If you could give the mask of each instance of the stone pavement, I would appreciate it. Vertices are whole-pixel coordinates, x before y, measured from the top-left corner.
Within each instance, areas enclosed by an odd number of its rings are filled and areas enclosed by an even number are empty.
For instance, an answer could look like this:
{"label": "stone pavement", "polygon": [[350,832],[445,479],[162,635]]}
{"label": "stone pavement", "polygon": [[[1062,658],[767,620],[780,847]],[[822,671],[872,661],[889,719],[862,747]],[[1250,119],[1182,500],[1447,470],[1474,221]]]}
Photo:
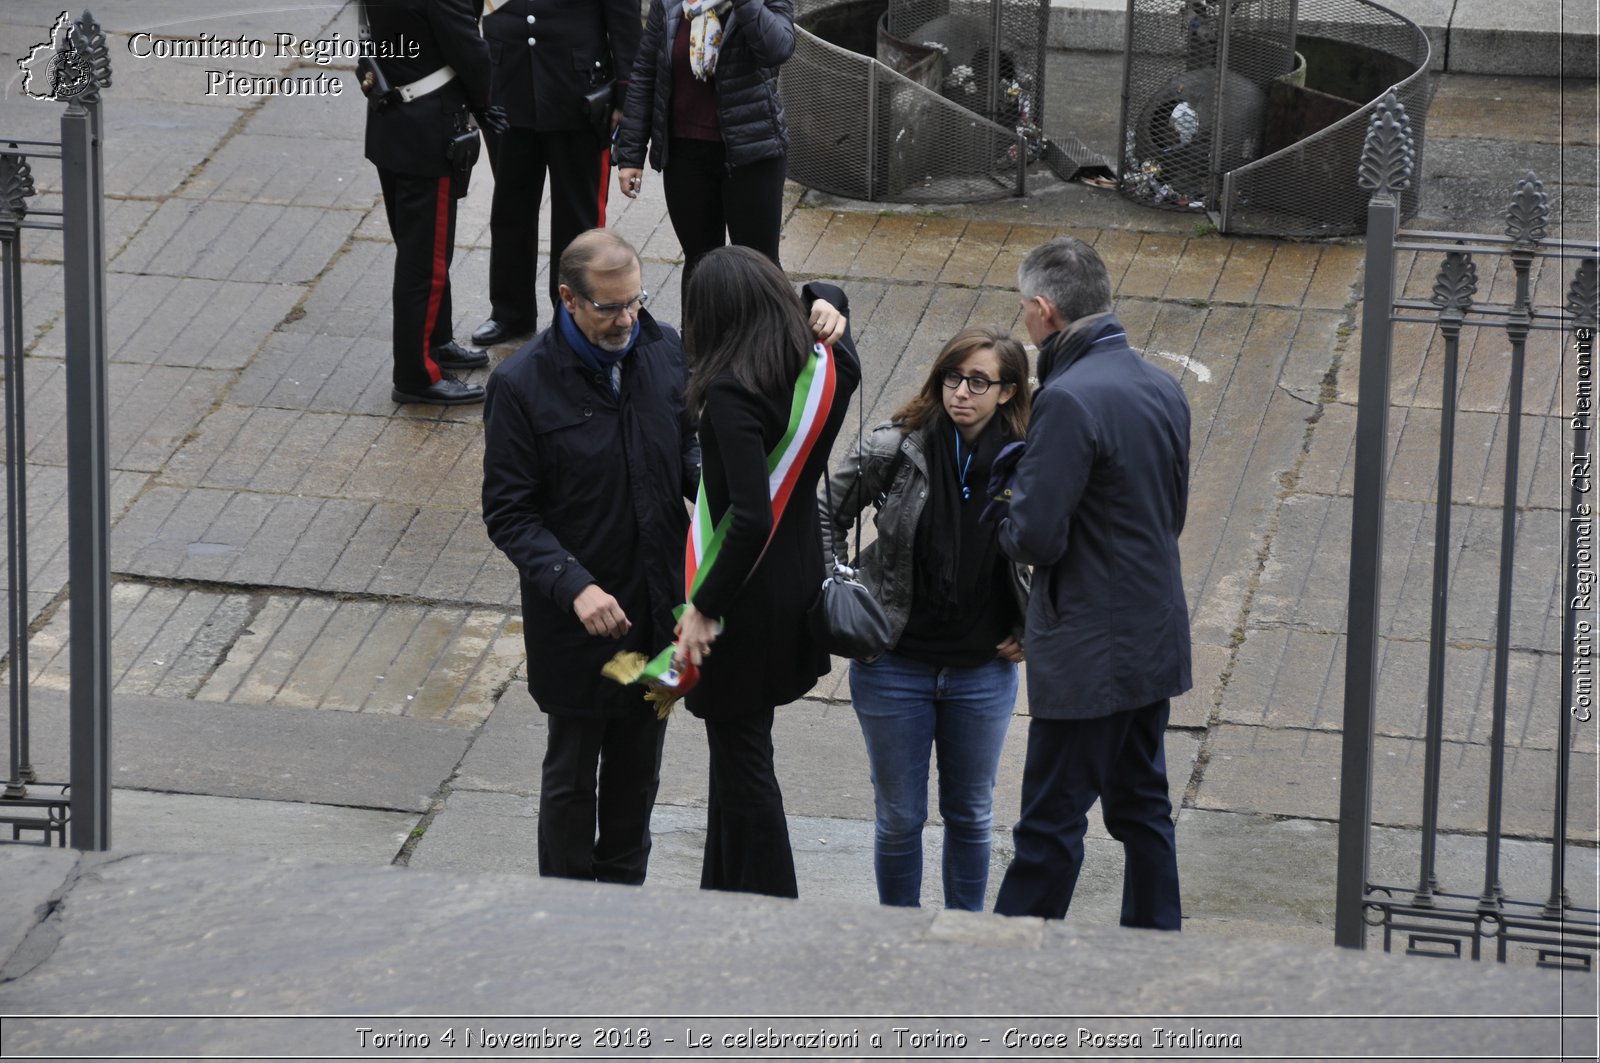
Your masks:
{"label": "stone pavement", "polygon": [[[395,882],[366,869],[410,866],[403,909],[417,917],[478,883],[502,905],[608,905],[607,894],[481,873],[532,874],[543,719],[527,696],[514,572],[486,540],[477,506],[482,439],[476,408],[397,407],[387,399],[391,254],[373,170],[361,157],[362,105],[347,77],[345,97],[252,99],[203,95],[207,66],[267,75],[319,70],[287,59],[136,59],[125,50],[128,33],[354,36],[354,18],[338,1],[267,12],[233,1],[149,0],[95,12],[115,36],[106,115],[110,303],[114,724],[112,856],[130,857],[105,870],[0,854],[22,904],[0,903],[15,932],[1,939],[0,1005],[48,1011],[46,986],[88,986],[30,958],[33,907],[59,891],[69,912],[146,866],[164,891],[239,875],[241,897],[281,880],[335,898],[308,916],[326,932]],[[1168,746],[1189,928],[1220,950],[1225,939],[1331,945],[1345,594],[1362,250],[1358,241],[1306,243],[1219,237],[1192,215],[1156,212],[1042,175],[1027,200],[926,209],[839,202],[789,187],[781,257],[792,276],[834,278],[846,288],[864,361],[866,417],[882,418],[916,387],[942,340],[969,323],[996,323],[1021,333],[1014,273],[1023,253],[1058,232],[1092,241],[1114,271],[1117,307],[1134,343],[1180,379],[1194,407],[1192,502],[1183,548],[1195,643],[1195,689],[1175,704]],[[1438,349],[1401,332],[1397,349],[1379,749],[1374,876],[1407,883],[1415,874],[1418,758],[1425,650]],[[1422,223],[1492,229],[1520,167],[1538,163],[1570,235],[1594,233],[1594,85],[1447,73],[1429,117]],[[1441,877],[1470,891],[1480,885],[1497,490],[1504,445],[1503,340],[1487,334],[1465,349],[1457,482],[1458,587],[1481,598],[1455,612]],[[35,764],[44,778],[66,777],[65,413],[59,240],[30,233],[24,270]],[[871,791],[843,665],[780,715],[775,739],[800,877],[807,918],[858,926],[911,916],[872,909]],[[1542,897],[1551,799],[1540,785],[1555,750],[1558,587],[1523,579],[1514,629],[1504,878],[1509,893]],[[684,891],[697,883],[705,793],[703,733],[683,714],[669,730],[649,885],[615,904],[691,923],[725,911],[777,912]],[[1561,417],[1553,339],[1531,351],[1523,447],[1528,469],[1519,562],[1528,573],[1559,568]],[[1118,56],[1051,53],[1051,127],[1113,152]],[[608,222],[642,249],[657,316],[677,321],[679,253],[653,172],[638,201],[612,200]],[[1096,821],[1080,893],[1062,934],[1145,957],[1115,933],[1121,852]],[[454,277],[458,337],[485,316],[490,176],[482,166],[461,209]],[[1596,745],[1593,725],[1577,733],[1569,885],[1576,903],[1596,906]],[[44,0],[10,0],[0,12],[0,70],[41,36],[60,7]],[[994,888],[1009,856],[1026,725],[1012,726],[997,792]],[[60,106],[23,99],[13,83],[0,105],[0,132],[50,138]],[[403,997],[318,995],[272,997],[265,1010],[392,1010]],[[1100,1010],[1207,1011],[1199,985],[1187,996],[1101,999]],[[113,1011],[183,1010],[167,990],[98,997]],[[931,826],[924,904],[938,905],[938,825]],[[716,998],[661,992],[659,1009],[712,1007]],[[59,176],[38,164],[39,208],[52,207]],[[1409,289],[1427,294],[1434,264],[1401,272]],[[262,857],[333,862],[325,878]],[[1530,1007],[1555,982],[1530,981],[1512,994]],[[494,996],[464,995],[458,1006],[517,1010]],[[1369,995],[1329,1005],[1384,1010]],[[977,936],[1009,933],[991,919]]]}

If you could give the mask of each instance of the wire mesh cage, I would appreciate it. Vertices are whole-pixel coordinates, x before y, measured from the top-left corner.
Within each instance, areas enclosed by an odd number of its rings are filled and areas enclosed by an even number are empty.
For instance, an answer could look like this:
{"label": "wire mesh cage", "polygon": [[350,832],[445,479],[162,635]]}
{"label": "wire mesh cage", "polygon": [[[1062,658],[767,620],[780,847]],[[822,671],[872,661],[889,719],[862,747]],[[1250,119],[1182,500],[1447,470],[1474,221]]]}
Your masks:
{"label": "wire mesh cage", "polygon": [[[1420,173],[1422,134],[1433,85],[1426,72],[1431,48],[1424,33],[1406,18],[1367,0],[1129,0],[1129,26],[1123,98],[1121,188],[1125,197],[1159,208],[1207,212],[1222,231],[1297,236],[1328,236],[1360,232],[1365,224],[1365,199],[1354,179],[1372,109],[1392,86],[1411,116]],[[1418,196],[1414,187],[1402,194],[1402,218],[1415,215]]]}
{"label": "wire mesh cage", "polygon": [[781,70],[780,85],[790,130],[789,177],[812,188],[852,198],[906,202],[959,202],[1025,194],[1028,163],[1037,151],[1048,0],[796,0],[796,52]]}

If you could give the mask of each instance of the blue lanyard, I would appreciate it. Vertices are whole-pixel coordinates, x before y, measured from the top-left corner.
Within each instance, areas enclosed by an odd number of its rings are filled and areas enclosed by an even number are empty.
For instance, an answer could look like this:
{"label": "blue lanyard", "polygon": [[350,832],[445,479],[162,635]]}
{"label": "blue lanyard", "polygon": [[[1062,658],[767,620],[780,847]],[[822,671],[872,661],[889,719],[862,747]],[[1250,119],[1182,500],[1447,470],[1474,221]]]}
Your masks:
{"label": "blue lanyard", "polygon": [[959,429],[954,429],[955,439],[955,454],[957,463],[959,467],[959,477],[963,500],[968,501],[971,497],[971,492],[966,480],[975,451],[975,448],[967,453],[964,464],[961,455],[962,442]]}

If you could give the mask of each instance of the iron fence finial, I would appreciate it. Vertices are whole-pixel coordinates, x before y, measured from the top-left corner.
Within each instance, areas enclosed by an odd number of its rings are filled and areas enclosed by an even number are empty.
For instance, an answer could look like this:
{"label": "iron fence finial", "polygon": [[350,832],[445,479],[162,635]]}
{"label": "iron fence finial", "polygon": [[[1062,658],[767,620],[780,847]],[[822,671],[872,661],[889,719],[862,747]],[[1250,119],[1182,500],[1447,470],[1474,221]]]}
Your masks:
{"label": "iron fence finial", "polygon": [[1600,323],[1600,275],[1597,271],[1597,259],[1584,257],[1571,283],[1565,308],[1574,318],[1574,324],[1580,326],[1594,326]]}
{"label": "iron fence finial", "polygon": [[82,66],[89,76],[89,85],[82,95],[89,95],[111,86],[111,71],[107,38],[102,28],[87,9],[71,26],[70,40]]}
{"label": "iron fence finial", "polygon": [[1431,301],[1441,309],[1441,316],[1459,319],[1470,309],[1477,286],[1476,266],[1470,254],[1452,251],[1447,253],[1436,278]]}
{"label": "iron fence finial", "polygon": [[1415,164],[1415,152],[1409,121],[1404,107],[1391,87],[1377,103],[1370,121],[1359,167],[1359,185],[1374,195],[1392,196],[1411,187],[1412,174]]}
{"label": "iron fence finial", "polygon": [[1549,200],[1541,181],[1532,171],[1528,171],[1517,187],[1506,215],[1508,223],[1504,233],[1516,242],[1524,244],[1536,244],[1546,236],[1549,217]]}
{"label": "iron fence finial", "polygon": [[0,223],[18,224],[23,220],[27,212],[27,199],[34,195],[36,191],[29,163],[25,155],[15,152],[0,152]]}

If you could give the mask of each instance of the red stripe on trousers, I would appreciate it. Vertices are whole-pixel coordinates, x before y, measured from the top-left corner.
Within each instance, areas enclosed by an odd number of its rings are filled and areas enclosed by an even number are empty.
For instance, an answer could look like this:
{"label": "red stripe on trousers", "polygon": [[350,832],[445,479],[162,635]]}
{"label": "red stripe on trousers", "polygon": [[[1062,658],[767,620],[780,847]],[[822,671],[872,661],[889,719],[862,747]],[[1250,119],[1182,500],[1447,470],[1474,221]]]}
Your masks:
{"label": "red stripe on trousers", "polygon": [[611,158],[611,150],[608,146],[602,151],[600,159],[600,170],[598,186],[598,216],[597,227],[604,228],[606,224],[606,209],[608,198]]}
{"label": "red stripe on trousers", "polygon": [[448,281],[448,264],[446,256],[451,188],[451,178],[446,176],[439,179],[437,196],[433,252],[433,267],[422,338],[422,362],[430,383],[438,383],[442,378],[440,368],[431,356],[431,341],[444,289]]}

